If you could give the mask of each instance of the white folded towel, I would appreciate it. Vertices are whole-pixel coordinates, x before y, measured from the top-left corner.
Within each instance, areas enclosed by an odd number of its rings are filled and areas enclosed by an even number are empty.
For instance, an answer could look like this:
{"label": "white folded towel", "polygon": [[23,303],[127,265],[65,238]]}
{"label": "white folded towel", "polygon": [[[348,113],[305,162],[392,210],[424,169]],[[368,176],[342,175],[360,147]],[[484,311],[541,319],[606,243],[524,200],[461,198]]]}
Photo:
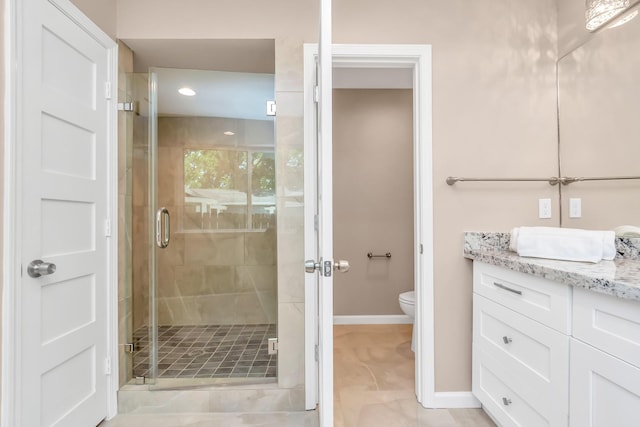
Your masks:
{"label": "white folded towel", "polygon": [[596,263],[602,260],[613,260],[616,254],[615,243],[615,233],[611,231],[604,231],[549,227],[519,227],[513,229],[511,233],[510,249],[521,256]]}

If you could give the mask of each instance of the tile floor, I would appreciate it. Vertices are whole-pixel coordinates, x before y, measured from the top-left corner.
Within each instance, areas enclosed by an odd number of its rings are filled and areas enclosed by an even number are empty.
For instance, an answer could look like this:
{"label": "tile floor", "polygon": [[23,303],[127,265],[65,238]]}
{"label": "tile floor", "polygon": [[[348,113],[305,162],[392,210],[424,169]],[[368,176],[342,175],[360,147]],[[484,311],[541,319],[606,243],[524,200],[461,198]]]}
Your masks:
{"label": "tile floor", "polygon": [[335,412],[334,427],[495,427],[493,421],[480,409],[424,409],[416,400],[414,392],[414,353],[410,350],[412,325],[335,325],[334,330],[334,404]]}
{"label": "tile floor", "polygon": [[[335,410],[334,427],[496,427],[490,418],[480,409],[424,409],[415,401],[413,372],[414,366],[414,356],[410,349],[411,325],[372,325],[344,326],[334,326]],[[215,426],[234,427],[318,427],[317,412],[296,412],[241,414],[237,413],[120,415],[108,422],[101,423],[100,427],[211,427]]]}
{"label": "tile floor", "polygon": [[[158,331],[158,377],[163,378],[221,378],[276,377],[277,356],[267,354],[267,338],[276,337],[276,325],[272,324],[262,325],[211,325],[189,326],[159,326]],[[149,349],[148,328],[144,327],[134,331],[133,338],[137,350],[134,354],[134,376],[148,376]]]}

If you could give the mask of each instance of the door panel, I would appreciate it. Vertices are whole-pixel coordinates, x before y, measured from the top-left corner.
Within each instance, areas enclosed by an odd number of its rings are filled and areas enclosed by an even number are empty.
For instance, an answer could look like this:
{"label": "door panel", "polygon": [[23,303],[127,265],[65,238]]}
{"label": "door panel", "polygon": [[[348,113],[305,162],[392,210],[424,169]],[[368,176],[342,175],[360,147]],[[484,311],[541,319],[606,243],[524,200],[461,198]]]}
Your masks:
{"label": "door panel", "polygon": [[318,228],[319,258],[320,266],[318,288],[319,332],[319,395],[320,427],[333,426],[334,409],[333,404],[333,249],[332,150],[332,67],[331,0],[321,0],[320,34],[318,68],[318,134],[317,166],[318,176]]}
{"label": "door panel", "polygon": [[[106,364],[107,354],[107,241],[104,224],[108,218],[107,182],[107,143],[108,103],[105,92],[108,77],[109,51],[50,2],[41,0],[26,0],[24,7],[29,13],[25,20],[23,56],[23,95],[21,99],[23,167],[22,172],[22,256],[23,275],[20,287],[22,305],[20,325],[22,342],[20,371],[21,387],[19,417],[21,426],[96,426],[107,414]],[[26,272],[28,264],[37,259],[56,265],[54,273],[33,278]]]}

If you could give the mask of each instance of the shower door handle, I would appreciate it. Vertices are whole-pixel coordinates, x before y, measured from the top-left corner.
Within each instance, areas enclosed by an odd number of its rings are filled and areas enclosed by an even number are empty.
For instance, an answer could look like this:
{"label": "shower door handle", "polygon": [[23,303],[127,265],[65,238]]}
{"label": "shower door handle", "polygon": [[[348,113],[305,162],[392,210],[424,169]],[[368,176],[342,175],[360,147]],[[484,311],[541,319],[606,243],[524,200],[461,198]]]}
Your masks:
{"label": "shower door handle", "polygon": [[170,237],[170,215],[168,210],[165,206],[161,208],[156,211],[156,245],[161,248],[165,248],[169,245]]}

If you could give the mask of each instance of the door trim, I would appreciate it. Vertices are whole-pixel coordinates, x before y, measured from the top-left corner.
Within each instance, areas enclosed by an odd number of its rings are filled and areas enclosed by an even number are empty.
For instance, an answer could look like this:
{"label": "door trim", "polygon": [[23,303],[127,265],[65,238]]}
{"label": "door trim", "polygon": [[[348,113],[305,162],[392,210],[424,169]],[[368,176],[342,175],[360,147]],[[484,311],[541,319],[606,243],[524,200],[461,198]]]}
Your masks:
{"label": "door trim", "polygon": [[[19,425],[16,418],[21,386],[17,374],[20,370],[20,320],[21,294],[18,285],[21,279],[20,253],[22,248],[20,231],[22,226],[21,203],[21,176],[22,148],[19,142],[23,121],[19,108],[22,91],[22,19],[27,12],[21,0],[6,0],[4,20],[4,87],[3,202],[2,243],[3,247],[2,298],[2,374],[1,382],[2,394],[0,426]],[[117,227],[118,211],[117,196],[118,180],[117,155],[117,44],[68,0],[41,0],[48,1],[83,29],[108,51],[108,81],[112,98],[108,101],[107,134],[108,165],[107,180],[108,214],[111,224],[111,236],[108,240],[107,257],[107,326],[107,353],[110,358],[110,374],[107,380],[107,418],[111,418],[117,414],[117,391],[119,387],[118,352],[118,254]]]}
{"label": "door trim", "polygon": [[[345,45],[333,44],[333,67],[382,68],[409,68],[413,70],[414,164],[414,230],[415,234],[414,249],[416,305],[416,398],[425,408],[439,407],[435,392],[433,249],[432,123],[431,45]],[[304,72],[305,198],[305,259],[317,259],[314,237],[313,217],[316,192],[315,153],[313,147],[315,133],[314,101],[315,63],[318,52],[317,44],[304,44]],[[317,402],[318,368],[315,359],[315,346],[317,342],[317,303],[315,293],[315,275],[305,275],[305,392],[307,409],[314,409]]]}

